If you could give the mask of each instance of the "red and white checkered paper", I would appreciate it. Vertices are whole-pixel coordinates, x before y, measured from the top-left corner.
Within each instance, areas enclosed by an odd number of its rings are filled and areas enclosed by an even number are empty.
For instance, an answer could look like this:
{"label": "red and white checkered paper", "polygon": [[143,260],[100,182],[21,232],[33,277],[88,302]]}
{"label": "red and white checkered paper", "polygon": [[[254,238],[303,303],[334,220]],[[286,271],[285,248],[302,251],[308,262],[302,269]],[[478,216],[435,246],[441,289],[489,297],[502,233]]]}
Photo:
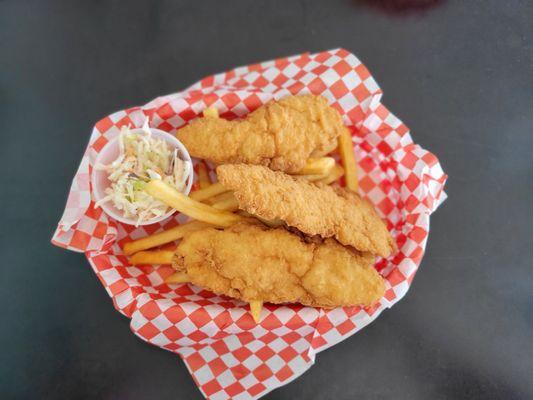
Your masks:
{"label": "red and white checkered paper", "polygon": [[[96,123],[87,149],[72,184],[65,211],[52,240],[54,244],[70,250],[83,252],[111,298],[116,309],[131,319],[131,330],[143,340],[178,354],[182,358],[204,396],[212,400],[257,398],[297,377],[311,367],[317,353],[343,340],[364,327],[405,295],[422,259],[429,231],[429,216],[445,198],[443,188],[446,178],[435,156],[414,143],[407,127],[381,103],[382,92],[368,70],[354,55],[342,48],[315,54],[304,54],[242,67],[203,79],[182,92],[160,97],[143,106],[119,111]],[[360,193],[371,201],[386,221],[399,247],[399,252],[390,259],[380,259],[375,266],[386,280],[387,288],[384,298],[372,310],[353,307],[326,310],[294,305],[265,305],[259,325],[254,322],[245,303],[216,295],[189,284],[166,285],[163,279],[173,271],[169,266],[130,266],[121,249],[123,243],[184,222],[186,217],[178,215],[162,223],[136,228],[116,222],[94,207],[89,178],[96,155],[109,140],[116,136],[123,125],[140,127],[147,116],[152,126],[172,133],[199,115],[207,106],[215,106],[224,118],[242,117],[270,100],[303,93],[321,94],[342,114],[345,123],[352,132],[360,182]]]}

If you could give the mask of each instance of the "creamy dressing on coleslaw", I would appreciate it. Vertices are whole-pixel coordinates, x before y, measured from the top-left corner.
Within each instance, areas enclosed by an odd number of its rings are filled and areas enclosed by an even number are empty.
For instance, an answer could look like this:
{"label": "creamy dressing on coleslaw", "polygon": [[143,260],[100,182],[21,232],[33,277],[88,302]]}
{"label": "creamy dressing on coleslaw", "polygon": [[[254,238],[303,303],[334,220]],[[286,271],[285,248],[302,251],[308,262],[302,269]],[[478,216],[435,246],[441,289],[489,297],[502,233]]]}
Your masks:
{"label": "creamy dressing on coleslaw", "polygon": [[184,191],[187,185],[187,181],[192,171],[191,162],[182,160],[178,155],[178,149],[171,149],[164,140],[153,137],[147,121],[144,122],[142,134],[132,133],[129,127],[123,126],[118,138],[120,154],[110,165],[96,165],[95,167],[106,171],[111,184],[105,191],[106,196],[96,203],[97,207],[106,202],[112,201],[115,207],[123,212],[126,218],[136,219],[136,226],[143,222],[162,215],[168,211],[169,207],[160,201],[155,199],[144,191],[145,184],[152,179],[160,179],[173,187],[180,192]]}

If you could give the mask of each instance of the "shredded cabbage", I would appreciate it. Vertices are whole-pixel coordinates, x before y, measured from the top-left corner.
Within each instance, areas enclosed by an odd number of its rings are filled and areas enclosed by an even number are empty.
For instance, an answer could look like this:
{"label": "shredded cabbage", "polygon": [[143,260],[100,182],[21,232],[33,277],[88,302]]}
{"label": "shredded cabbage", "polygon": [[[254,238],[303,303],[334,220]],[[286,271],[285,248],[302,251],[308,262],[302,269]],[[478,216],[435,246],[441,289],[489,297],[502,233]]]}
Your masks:
{"label": "shredded cabbage", "polygon": [[153,137],[147,121],[144,122],[142,134],[133,134],[127,126],[122,127],[118,140],[120,153],[116,160],[108,165],[97,165],[96,168],[103,169],[109,173],[108,177],[111,182],[111,186],[105,189],[106,196],[98,201],[94,206],[98,207],[105,202],[112,201],[115,207],[123,212],[125,218],[136,219],[136,226],[143,222],[162,215],[168,211],[169,207],[160,201],[155,199],[144,191],[144,187],[149,180],[156,179],[162,180],[170,185],[180,192],[184,191],[189,177],[192,171],[192,164],[179,158],[177,149],[172,150],[164,140]]}

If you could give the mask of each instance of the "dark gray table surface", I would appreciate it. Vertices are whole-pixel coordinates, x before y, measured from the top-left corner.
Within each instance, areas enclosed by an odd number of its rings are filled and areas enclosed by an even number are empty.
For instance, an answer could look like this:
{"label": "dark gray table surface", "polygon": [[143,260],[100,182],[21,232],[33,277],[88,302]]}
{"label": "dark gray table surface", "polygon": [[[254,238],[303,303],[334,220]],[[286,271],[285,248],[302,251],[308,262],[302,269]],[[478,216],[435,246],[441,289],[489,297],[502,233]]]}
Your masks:
{"label": "dark gray table surface", "polygon": [[533,399],[533,287],[532,283],[533,123],[533,1],[443,1],[399,0],[339,1],[84,1],[5,1],[0,1],[0,163],[1,169],[0,216],[0,398],[107,399],[188,399],[201,397],[182,362],[175,355],[143,343],[130,332],[127,319],[118,314],[83,256],[53,247],[49,242],[64,205],[70,183],[95,121],[115,110],[144,103],[157,96],[181,89],[204,76],[240,65],[295,53],[343,47],[355,53],[371,70],[384,91],[384,103],[409,126],[417,143],[437,154],[450,177],[446,188],[449,198],[432,218],[432,229],[425,257],[408,296],[363,331],[317,356],[317,364],[297,380],[267,395],[265,399]]}

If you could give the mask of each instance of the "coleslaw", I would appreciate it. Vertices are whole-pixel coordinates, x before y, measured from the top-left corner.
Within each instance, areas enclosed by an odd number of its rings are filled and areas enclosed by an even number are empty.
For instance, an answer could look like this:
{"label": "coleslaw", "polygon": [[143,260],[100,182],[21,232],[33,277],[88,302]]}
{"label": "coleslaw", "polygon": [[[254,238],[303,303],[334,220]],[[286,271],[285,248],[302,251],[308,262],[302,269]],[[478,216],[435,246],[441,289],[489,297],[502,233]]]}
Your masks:
{"label": "coleslaw", "polygon": [[122,127],[118,140],[120,154],[110,165],[99,164],[94,167],[106,171],[111,184],[105,191],[106,196],[96,202],[95,206],[99,207],[102,203],[112,201],[115,207],[123,212],[126,218],[136,219],[136,227],[141,223],[165,214],[170,209],[167,205],[147,194],[144,190],[146,183],[153,179],[159,179],[170,185],[180,192],[185,190],[188,179],[192,172],[191,162],[182,160],[178,155],[178,150],[170,148],[164,140],[153,137],[146,119],[140,134],[131,132],[129,127]]}

